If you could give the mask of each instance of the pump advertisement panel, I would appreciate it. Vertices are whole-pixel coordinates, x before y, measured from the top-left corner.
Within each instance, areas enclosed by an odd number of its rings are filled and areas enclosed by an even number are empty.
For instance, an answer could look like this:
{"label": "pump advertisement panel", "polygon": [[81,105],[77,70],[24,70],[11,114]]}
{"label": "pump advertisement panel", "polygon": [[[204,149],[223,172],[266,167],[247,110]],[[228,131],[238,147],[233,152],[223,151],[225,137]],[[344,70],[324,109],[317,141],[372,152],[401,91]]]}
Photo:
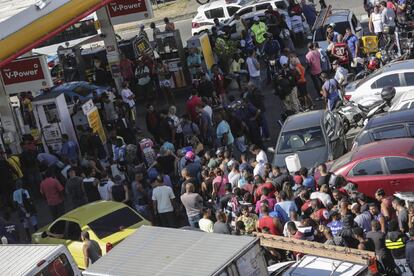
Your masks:
{"label": "pump advertisement panel", "polygon": [[113,25],[128,23],[137,21],[145,19],[149,19],[153,17],[153,14],[151,2],[148,0],[116,0],[108,4],[107,7]]}
{"label": "pump advertisement panel", "polygon": [[53,85],[53,82],[48,68],[46,56],[32,56],[30,57],[18,59],[10,63],[1,69],[1,75],[7,94],[14,94],[22,92],[26,92],[31,91],[34,95],[42,89],[54,86]]}

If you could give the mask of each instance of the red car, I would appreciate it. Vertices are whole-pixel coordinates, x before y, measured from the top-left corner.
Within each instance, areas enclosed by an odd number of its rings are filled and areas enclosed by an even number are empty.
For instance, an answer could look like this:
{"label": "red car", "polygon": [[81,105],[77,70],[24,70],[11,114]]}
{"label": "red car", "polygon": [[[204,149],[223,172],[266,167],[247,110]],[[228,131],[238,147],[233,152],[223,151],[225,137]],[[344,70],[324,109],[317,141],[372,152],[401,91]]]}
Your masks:
{"label": "red car", "polygon": [[358,185],[358,191],[367,195],[373,197],[377,188],[383,188],[387,195],[391,195],[398,191],[402,192],[407,191],[414,191],[414,138],[401,138],[399,139],[391,139],[379,141],[364,145],[346,154],[334,161],[329,170],[335,174],[344,176],[349,181]]}

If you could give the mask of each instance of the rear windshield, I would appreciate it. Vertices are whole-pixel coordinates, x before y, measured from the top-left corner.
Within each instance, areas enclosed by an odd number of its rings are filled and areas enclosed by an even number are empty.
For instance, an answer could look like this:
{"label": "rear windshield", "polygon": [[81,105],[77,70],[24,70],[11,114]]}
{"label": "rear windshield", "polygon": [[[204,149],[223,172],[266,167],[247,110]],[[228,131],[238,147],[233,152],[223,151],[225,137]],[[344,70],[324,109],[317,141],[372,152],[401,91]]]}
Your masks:
{"label": "rear windshield", "polygon": [[[315,42],[316,41],[325,41],[326,39],[326,30],[329,25],[330,24],[328,24],[321,27],[316,30]],[[345,21],[346,22],[335,22],[335,26],[334,31],[335,31],[340,34],[344,34],[346,30],[346,28],[350,27],[350,26],[349,22]]]}
{"label": "rear windshield", "polygon": [[106,215],[96,220],[89,223],[89,227],[91,228],[98,238],[102,239],[115,233],[120,231],[121,229],[130,227],[131,226],[142,221],[142,218],[133,211],[128,207],[125,207],[120,209]]}
{"label": "rear windshield", "polygon": [[335,160],[330,169],[331,172],[333,172],[345,165],[349,163],[352,159],[352,152],[348,152],[348,153]]}

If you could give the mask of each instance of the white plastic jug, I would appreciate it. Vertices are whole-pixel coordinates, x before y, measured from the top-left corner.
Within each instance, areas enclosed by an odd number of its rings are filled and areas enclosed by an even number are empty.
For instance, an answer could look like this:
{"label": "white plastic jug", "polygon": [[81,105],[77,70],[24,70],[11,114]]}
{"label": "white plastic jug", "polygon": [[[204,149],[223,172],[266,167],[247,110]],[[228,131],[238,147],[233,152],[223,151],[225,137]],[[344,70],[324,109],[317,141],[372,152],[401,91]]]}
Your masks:
{"label": "white plastic jug", "polygon": [[294,155],[287,156],[285,159],[285,161],[287,168],[290,173],[293,173],[300,170],[301,166],[300,160],[298,154],[292,154]]}

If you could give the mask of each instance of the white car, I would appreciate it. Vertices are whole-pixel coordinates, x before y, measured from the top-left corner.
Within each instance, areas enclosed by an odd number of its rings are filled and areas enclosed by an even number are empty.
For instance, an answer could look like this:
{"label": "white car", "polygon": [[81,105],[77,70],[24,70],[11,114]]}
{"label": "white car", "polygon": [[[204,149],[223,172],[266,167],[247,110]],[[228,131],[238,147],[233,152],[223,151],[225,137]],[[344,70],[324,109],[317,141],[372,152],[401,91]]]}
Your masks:
{"label": "white car", "polygon": [[399,98],[401,93],[414,89],[414,60],[405,60],[388,64],[379,69],[364,79],[349,83],[345,89],[345,97],[347,100],[351,100],[358,104],[365,106],[370,106],[375,102],[381,100],[381,92],[384,87],[389,86],[395,87],[396,91],[395,98]]}
{"label": "white car", "polygon": [[308,39],[319,44],[320,48],[324,49],[328,49],[328,43],[326,39],[326,33],[327,27],[331,24],[335,24],[334,30],[340,34],[344,35],[347,28],[350,27],[353,34],[355,34],[359,39],[362,35],[362,28],[360,23],[353,12],[349,10],[336,9],[332,9],[328,8],[328,9],[321,11],[312,29],[314,34],[310,37]]}
{"label": "white car", "polygon": [[287,11],[289,4],[287,0],[254,0],[242,3],[241,3],[243,7],[238,10],[237,13],[240,17],[249,13],[261,11],[265,11],[268,7],[270,5],[271,5],[273,9],[279,11],[279,12],[284,11],[285,11],[287,15]]}
{"label": "white car", "polygon": [[214,19],[217,18],[221,21],[229,18],[242,7],[238,2],[229,3],[224,0],[219,0],[217,1],[213,1],[204,5],[200,6],[197,10],[197,14],[195,16],[192,21],[192,34],[193,36],[201,33],[209,31],[214,25]]}
{"label": "white car", "polygon": [[[291,23],[290,22],[287,10],[288,4],[286,0],[273,0],[269,1],[269,0],[264,1],[260,0],[255,1],[250,1],[248,5],[243,7],[238,10],[235,14],[239,15],[244,21],[245,24],[249,29],[253,23],[253,17],[258,16],[261,21],[266,22],[266,17],[265,12],[270,4],[273,9],[278,11],[280,14],[284,14],[287,20],[287,24]],[[232,17],[224,21],[225,27],[227,26],[230,27],[231,39],[239,39],[241,34],[236,32],[235,27],[236,22],[234,14]]]}
{"label": "white car", "polygon": [[411,91],[407,91],[401,94],[401,96],[394,100],[392,105],[389,110],[390,111],[394,111],[410,109],[414,108],[414,90],[409,90]]}

